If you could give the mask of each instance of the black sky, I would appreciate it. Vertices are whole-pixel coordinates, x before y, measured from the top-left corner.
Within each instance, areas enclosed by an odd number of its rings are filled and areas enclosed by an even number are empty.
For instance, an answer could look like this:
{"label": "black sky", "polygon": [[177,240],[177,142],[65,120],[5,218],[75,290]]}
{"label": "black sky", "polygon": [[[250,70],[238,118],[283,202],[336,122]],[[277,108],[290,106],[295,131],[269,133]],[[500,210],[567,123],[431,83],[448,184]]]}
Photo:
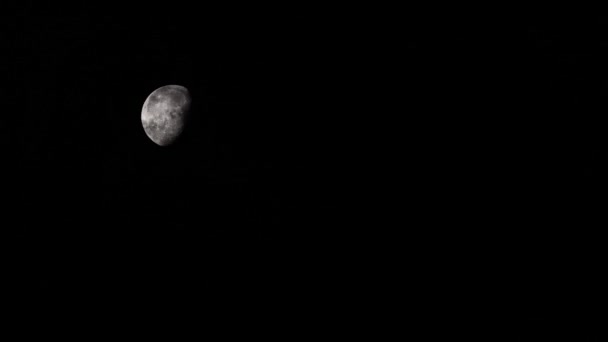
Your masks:
{"label": "black sky", "polygon": [[[4,11],[2,23],[2,97],[7,106],[1,122],[4,152],[6,238],[10,245],[13,296],[36,308],[43,318],[69,307],[122,316],[131,308],[149,316],[178,304],[182,313],[198,308],[193,314],[229,323],[236,319],[297,321],[317,310],[316,319],[361,303],[346,300],[353,293],[343,275],[364,266],[370,246],[353,244],[371,231],[359,228],[370,209],[358,210],[372,180],[369,143],[376,139],[369,124],[374,114],[362,115],[378,85],[368,81],[366,29],[348,25],[348,14],[292,8],[235,8],[204,5],[196,9],[175,4],[150,4],[145,8],[82,5],[18,5]],[[164,149],[149,141],[140,124],[141,106],[152,90],[171,83],[186,86],[192,94],[192,120],[179,141]]]}
{"label": "black sky", "polygon": [[[532,11],[506,20],[453,13],[373,11],[359,7],[238,6],[155,4],[145,6],[35,5],[25,2],[2,9],[0,70],[1,128],[6,229],[16,294],[44,306],[49,313],[67,297],[82,307],[128,304],[141,309],[187,303],[215,308],[204,315],[228,317],[233,310],[270,319],[312,315],[327,323],[335,316],[363,319],[372,307],[401,300],[386,294],[402,276],[409,279],[400,293],[430,312],[427,300],[441,306],[466,305],[464,298],[493,298],[479,305],[523,320],[570,316],[574,309],[592,316],[587,306],[599,282],[596,271],[606,257],[601,241],[608,145],[605,135],[608,18]],[[192,121],[176,144],[162,149],[149,141],[140,124],[141,106],[151,91],[169,83],[187,86],[193,98]]]}

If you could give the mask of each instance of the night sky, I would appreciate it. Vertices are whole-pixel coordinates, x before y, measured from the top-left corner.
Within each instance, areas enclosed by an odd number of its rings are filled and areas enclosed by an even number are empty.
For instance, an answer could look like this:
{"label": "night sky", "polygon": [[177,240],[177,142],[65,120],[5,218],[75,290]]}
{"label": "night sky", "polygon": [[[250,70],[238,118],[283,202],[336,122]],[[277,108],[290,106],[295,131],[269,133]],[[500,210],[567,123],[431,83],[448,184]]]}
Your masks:
{"label": "night sky", "polygon": [[[14,297],[26,299],[49,315],[58,307],[99,308],[99,312],[153,311],[168,307],[234,323],[235,317],[313,326],[372,320],[370,313],[414,305],[417,313],[468,310],[506,313],[539,335],[557,329],[542,325],[557,317],[594,317],[592,308],[606,254],[603,240],[608,144],[605,131],[608,108],[608,17],[538,11],[505,20],[410,10],[399,14],[352,7],[201,6],[196,9],[177,3],[144,6],[6,4],[0,22],[0,81],[3,217]],[[145,135],[140,118],[143,102],[154,89],[171,84],[186,86],[192,97],[191,120],[180,138],[170,147],[158,147]]]}
{"label": "night sky", "polygon": [[[330,17],[289,8],[279,17],[261,8],[188,8],[153,5],[146,9],[106,8],[85,5],[64,7],[28,5],[13,9],[3,25],[3,75],[3,100],[14,114],[4,114],[2,142],[6,149],[6,216],[11,238],[15,288],[50,311],[70,298],[89,298],[78,305],[88,306],[115,303],[146,309],[176,303],[221,308],[226,311],[289,312],[338,285],[321,286],[337,276],[329,273],[331,261],[320,262],[332,250],[326,244],[358,235],[351,219],[346,219],[348,204],[363,186],[352,186],[357,171],[367,167],[364,159],[354,164],[353,122],[364,101],[352,102],[368,85],[359,83],[363,76],[342,46],[350,39]],[[162,149],[147,138],[141,125],[141,109],[148,94],[167,83],[187,86],[193,99],[190,123],[177,143]]]}

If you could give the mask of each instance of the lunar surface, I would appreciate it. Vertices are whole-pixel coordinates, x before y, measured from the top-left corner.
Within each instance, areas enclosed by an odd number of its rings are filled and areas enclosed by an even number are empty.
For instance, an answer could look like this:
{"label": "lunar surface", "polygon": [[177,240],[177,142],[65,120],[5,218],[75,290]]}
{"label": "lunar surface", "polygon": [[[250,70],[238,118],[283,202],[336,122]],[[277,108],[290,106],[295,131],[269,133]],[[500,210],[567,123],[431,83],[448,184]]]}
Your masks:
{"label": "lunar surface", "polygon": [[171,144],[179,137],[183,130],[190,109],[191,101],[189,92],[185,87],[177,85],[168,85],[159,88],[152,92],[145,101],[142,110],[141,117],[143,128],[147,135],[152,141],[160,146],[166,146]]}

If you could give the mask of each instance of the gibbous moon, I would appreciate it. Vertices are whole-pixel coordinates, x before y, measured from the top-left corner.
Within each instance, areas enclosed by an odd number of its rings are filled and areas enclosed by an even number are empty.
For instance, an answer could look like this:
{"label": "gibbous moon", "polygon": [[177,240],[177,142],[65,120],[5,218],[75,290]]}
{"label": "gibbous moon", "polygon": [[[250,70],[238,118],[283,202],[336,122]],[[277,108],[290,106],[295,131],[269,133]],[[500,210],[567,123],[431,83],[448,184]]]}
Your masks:
{"label": "gibbous moon", "polygon": [[150,94],[145,101],[142,109],[141,118],[144,130],[148,137],[155,143],[160,146],[166,146],[172,144],[180,135],[183,131],[186,119],[189,113],[191,102],[190,93],[185,87],[177,85],[167,85],[157,89]]}

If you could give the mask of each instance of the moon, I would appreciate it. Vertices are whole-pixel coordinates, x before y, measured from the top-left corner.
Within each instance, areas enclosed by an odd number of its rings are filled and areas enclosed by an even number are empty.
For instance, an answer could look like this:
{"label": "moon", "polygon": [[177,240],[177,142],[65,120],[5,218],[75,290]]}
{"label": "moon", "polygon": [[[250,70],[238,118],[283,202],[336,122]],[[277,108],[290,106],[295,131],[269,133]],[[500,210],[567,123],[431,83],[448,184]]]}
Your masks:
{"label": "moon", "polygon": [[172,144],[181,134],[184,128],[191,104],[191,99],[189,91],[185,87],[178,85],[166,85],[155,90],[147,97],[142,108],[141,119],[144,130],[147,136],[155,143],[160,146],[166,146]]}

